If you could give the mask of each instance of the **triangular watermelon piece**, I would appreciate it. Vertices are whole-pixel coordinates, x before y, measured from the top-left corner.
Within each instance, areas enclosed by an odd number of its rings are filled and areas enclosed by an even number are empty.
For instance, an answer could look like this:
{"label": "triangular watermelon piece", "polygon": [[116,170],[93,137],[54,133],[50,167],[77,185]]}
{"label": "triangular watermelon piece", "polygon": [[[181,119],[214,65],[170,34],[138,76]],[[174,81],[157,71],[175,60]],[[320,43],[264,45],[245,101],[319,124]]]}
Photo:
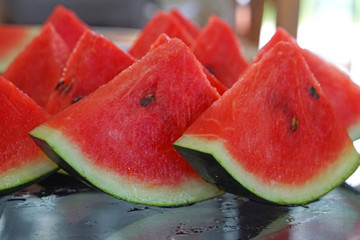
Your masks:
{"label": "triangular watermelon piece", "polygon": [[0,195],[10,193],[29,185],[35,181],[45,177],[53,172],[57,169],[57,165],[50,161],[32,140],[28,134],[28,132],[45,121],[48,117],[47,113],[25,94],[18,89],[11,82],[0,76],[0,155]]}
{"label": "triangular watermelon piece", "polygon": [[0,73],[2,73],[25,47],[38,33],[39,30],[38,27],[33,27],[18,25],[0,25]]}
{"label": "triangular watermelon piece", "polygon": [[51,114],[55,114],[75,102],[88,95],[99,87],[112,79],[123,70],[133,64],[134,60],[131,56],[119,48],[111,41],[91,30],[87,30],[80,39],[76,47],[71,54],[67,62],[60,80],[56,85],[55,89],[49,97],[49,101],[46,106],[46,110]]}
{"label": "triangular watermelon piece", "polygon": [[303,49],[303,55],[311,70],[319,82],[322,88],[332,104],[336,113],[346,128],[351,139],[356,140],[360,138],[360,86],[353,82],[349,75],[333,64],[321,58],[308,50]]}
{"label": "triangular watermelon piece", "polygon": [[[204,67],[203,68],[204,72],[208,79],[211,85],[211,86],[215,87],[220,95],[222,95],[227,89],[219,80]],[[152,45],[151,44],[150,51],[155,48],[164,43],[168,43],[171,39],[164,33],[162,33]]]}
{"label": "triangular watermelon piece", "polygon": [[[346,128],[352,140],[360,139],[360,86],[351,80],[350,76],[333,64],[325,60],[308,50],[304,49],[303,48],[302,53],[311,70],[319,82],[323,90],[333,106],[336,113]],[[274,45],[280,41],[284,41],[296,43],[296,40],[282,28],[278,28],[274,35],[266,45],[262,48],[254,59],[254,62],[259,61],[265,53],[271,49]]]}
{"label": "triangular watermelon piece", "polygon": [[62,71],[70,53],[68,47],[62,38],[51,24],[45,24],[41,31],[26,47],[15,59],[9,66],[3,74],[4,77],[13,83],[37,102],[40,106],[44,107],[48,100],[50,93],[52,92],[61,76]]}
{"label": "triangular watermelon piece", "polygon": [[160,11],[147,23],[147,24],[143,29],[138,37],[128,52],[135,58],[139,59],[145,55],[149,50],[154,41],[158,38],[160,34],[164,33],[168,35],[169,37],[174,38],[178,38],[182,40],[185,44],[189,46],[193,43],[194,39],[187,31],[179,22],[175,17],[170,14]]}
{"label": "triangular watermelon piece", "polygon": [[61,5],[57,5],[53,11],[45,22],[45,23],[50,23],[54,26],[56,30],[61,36],[69,47],[70,51],[74,48],[77,42],[85,30],[89,30],[89,26],[84,23],[72,10],[68,9]]}
{"label": "triangular watermelon piece", "polygon": [[216,185],[221,189],[236,193],[281,204],[300,204],[315,200],[343,182],[356,170],[360,163],[360,158],[340,120],[335,113],[330,103],[303,57],[301,49],[294,43],[286,42],[279,42],[264,55],[259,62],[253,65],[242,75],[241,79],[195,121],[175,143],[176,149],[207,181]]}
{"label": "triangular watermelon piece", "polygon": [[147,204],[166,206],[187,204],[216,196],[222,192],[204,181],[173,148],[172,144],[198,116],[216,100],[219,96],[215,89],[211,87],[200,64],[187,46],[180,39],[173,39],[167,43],[161,44],[110,81],[82,100],[59,113],[30,133],[45,152],[55,161],[60,163],[67,172],[86,180],[98,188],[116,197],[130,201]]}
{"label": "triangular watermelon piece", "polygon": [[179,22],[189,33],[194,39],[200,34],[201,30],[201,28],[196,24],[189,19],[186,18],[179,10],[175,9],[171,9],[169,13],[170,14],[176,18]]}
{"label": "triangular watermelon piece", "polygon": [[287,32],[287,31],[280,27],[277,27],[277,28],[274,34],[270,40],[260,49],[256,55],[253,60],[253,63],[257,62],[262,58],[264,54],[268,51],[275,45],[279,42],[282,41],[297,43],[296,39]]}
{"label": "triangular watermelon piece", "polygon": [[230,88],[238,80],[240,75],[249,65],[249,63],[242,52],[240,43],[230,26],[222,19],[214,15],[210,17],[208,22],[196,39],[192,46],[192,51],[198,59],[225,87]]}

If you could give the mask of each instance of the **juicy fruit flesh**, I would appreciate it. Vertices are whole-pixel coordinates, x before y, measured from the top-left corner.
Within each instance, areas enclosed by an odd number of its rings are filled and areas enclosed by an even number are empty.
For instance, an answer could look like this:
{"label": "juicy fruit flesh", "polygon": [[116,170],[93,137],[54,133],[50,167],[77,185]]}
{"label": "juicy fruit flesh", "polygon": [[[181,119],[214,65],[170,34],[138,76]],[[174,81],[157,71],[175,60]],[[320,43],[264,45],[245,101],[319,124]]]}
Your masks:
{"label": "juicy fruit flesh", "polygon": [[203,65],[226,87],[229,88],[237,81],[240,75],[249,65],[248,61],[243,55],[241,51],[241,46],[232,29],[225,21],[213,15],[209,20],[207,24],[191,46],[194,54]]}
{"label": "juicy fruit flesh", "polygon": [[53,11],[48,18],[44,24],[51,23],[64,40],[70,50],[73,50],[77,42],[83,33],[90,28],[80,19],[78,17],[72,10],[66,8],[59,4]]}
{"label": "juicy fruit flesh", "polygon": [[0,194],[4,194],[12,192],[32,183],[34,181],[51,173],[57,169],[57,165],[50,161],[29,136],[28,132],[38,125],[44,122],[47,118],[46,112],[38,106],[35,102],[4,78],[0,76],[0,155]]}
{"label": "juicy fruit flesh", "polygon": [[[360,86],[353,82],[349,75],[338,68],[338,67],[323,59],[306,49],[302,49],[302,54],[314,75],[319,82],[324,92],[334,108],[335,111],[344,125],[347,129],[348,133],[352,140],[360,139],[360,105],[356,103],[360,102]],[[270,49],[277,43],[281,41],[284,41],[296,43],[296,40],[282,28],[278,28],[276,32],[271,39],[259,52],[253,62],[258,62],[266,52]]]}
{"label": "juicy fruit flesh", "polygon": [[[326,100],[318,84],[310,75],[306,76],[309,71],[304,61],[298,61],[296,53],[290,49],[278,52],[279,56],[285,54],[290,55],[289,61],[283,61],[274,75],[270,61],[280,62],[280,57],[268,58],[267,63],[257,64],[254,68],[246,77],[253,81],[245,80],[234,86],[235,90],[225,93],[221,99],[221,107],[215,107],[219,102],[214,103],[211,113],[207,111],[200,118],[202,122],[198,125],[192,124],[185,134],[194,134],[198,137],[213,140],[219,139],[234,158],[238,160],[240,165],[249,172],[254,174],[266,184],[274,183],[300,185],[317,175],[342,155],[343,149],[351,143],[329,104]],[[265,81],[258,81],[255,79],[266,77]]]}
{"label": "juicy fruit flesh", "polygon": [[76,47],[71,54],[67,62],[63,72],[62,77],[51,94],[45,109],[51,114],[55,114],[80,99],[88,95],[102,85],[113,79],[116,75],[129,66],[134,62],[134,59],[129,55],[121,50],[112,42],[106,39],[100,35],[88,29],[81,37]]}
{"label": "juicy fruit flesh", "polygon": [[51,24],[48,24],[43,27],[41,31],[26,47],[15,59],[9,66],[3,74],[3,76],[13,83],[37,102],[40,106],[44,107],[48,100],[49,95],[53,90],[57,82],[61,76],[62,70],[69,55],[69,51],[68,48],[63,40]]}
{"label": "juicy fruit flesh", "polygon": [[0,136],[1,142],[7,144],[0,144],[0,153],[1,151],[0,160],[0,172],[3,172],[15,167],[32,159],[41,158],[46,158],[45,156],[27,134],[33,128],[43,122],[47,119],[46,113],[33,102],[29,101],[28,97],[21,93],[15,86],[8,82],[3,78],[0,77],[0,101],[1,105],[0,112]]}
{"label": "juicy fruit flesh", "polygon": [[311,52],[307,50],[303,50],[303,55],[310,67],[315,76],[319,81],[324,91],[332,104],[334,109],[346,128],[348,128],[349,136],[354,140],[360,137],[360,134],[356,133],[353,136],[353,132],[351,131],[351,127],[356,126],[360,120],[360,106],[358,103],[360,99],[360,88],[347,74],[330,63],[320,58]]}
{"label": "juicy fruit flesh", "polygon": [[176,18],[170,14],[160,11],[150,20],[141,32],[141,33],[136,40],[133,45],[129,50],[129,53],[135,58],[139,59],[145,55],[149,50],[149,49],[156,39],[163,33],[167,34],[169,37],[181,39],[184,43],[190,46],[194,40],[184,27],[180,24]]}
{"label": "juicy fruit flesh", "polygon": [[[85,98],[78,103],[66,109],[55,117],[49,120],[46,125],[56,129],[60,129],[65,136],[69,136],[96,165],[122,174],[126,176],[135,176],[146,181],[151,181],[159,185],[176,185],[187,178],[200,178],[196,172],[182,159],[171,145],[182,133],[189,124],[218,97],[217,91],[210,86],[199,64],[194,66],[196,60],[187,47],[178,40],[172,40],[167,44],[163,44],[154,49],[157,55],[151,53],[145,62],[133,65],[107,84],[90,95],[91,99]],[[192,89],[185,94],[179,90],[191,83]],[[164,81],[159,79],[166,79],[170,82]]]}

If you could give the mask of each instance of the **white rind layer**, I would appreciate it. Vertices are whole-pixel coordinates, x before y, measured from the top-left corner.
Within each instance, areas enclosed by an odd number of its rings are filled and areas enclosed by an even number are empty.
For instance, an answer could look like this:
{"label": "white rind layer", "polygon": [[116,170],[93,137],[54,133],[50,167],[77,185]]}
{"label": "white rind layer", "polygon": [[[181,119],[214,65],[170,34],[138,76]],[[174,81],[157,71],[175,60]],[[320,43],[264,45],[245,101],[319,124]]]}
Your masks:
{"label": "white rind layer", "polygon": [[321,174],[317,175],[310,179],[302,185],[284,184],[276,182],[266,182],[262,181],[253,174],[243,168],[236,159],[233,158],[221,140],[209,140],[199,135],[185,134],[173,144],[185,148],[187,148],[206,153],[211,154],[228,173],[245,188],[255,194],[269,201],[281,204],[298,204],[310,202],[322,196],[343,182],[356,170],[360,163],[360,157],[351,143],[341,154],[338,160],[324,169]]}
{"label": "white rind layer", "polygon": [[350,126],[349,126],[347,130],[350,137],[350,138],[354,141],[360,138],[360,118],[358,121]]}
{"label": "white rind layer", "polygon": [[195,178],[190,178],[185,182],[176,186],[161,186],[139,180],[134,177],[124,176],[108,169],[102,168],[94,165],[90,159],[82,153],[76,145],[59,131],[45,125],[41,125],[29,133],[31,135],[44,141],[65,161],[77,172],[95,186],[105,192],[115,197],[132,202],[160,206],[165,206],[184,205],[208,199],[224,193],[215,187],[207,183],[199,177]]}

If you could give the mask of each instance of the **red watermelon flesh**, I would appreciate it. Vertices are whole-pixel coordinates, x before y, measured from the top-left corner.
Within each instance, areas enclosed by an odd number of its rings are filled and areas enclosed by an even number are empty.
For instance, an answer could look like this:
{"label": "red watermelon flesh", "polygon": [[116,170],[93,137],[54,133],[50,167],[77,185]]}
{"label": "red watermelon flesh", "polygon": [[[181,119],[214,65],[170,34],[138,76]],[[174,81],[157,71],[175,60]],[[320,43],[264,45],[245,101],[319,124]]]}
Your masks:
{"label": "red watermelon flesh", "polygon": [[45,155],[32,140],[28,134],[28,132],[45,121],[48,117],[45,111],[41,108],[31,99],[25,94],[15,87],[11,82],[0,76],[0,153],[0,194],[7,193],[18,189],[25,185],[49,174],[57,169],[57,166],[45,156]]}
{"label": "red watermelon flesh", "polygon": [[145,55],[149,50],[151,46],[159,36],[160,34],[165,33],[172,38],[178,38],[182,40],[186,45],[190,46],[194,40],[184,27],[180,24],[176,18],[170,14],[160,11],[147,23],[147,24],[143,29],[138,37],[128,52],[135,58],[139,59]]}
{"label": "red watermelon flesh", "polygon": [[[255,194],[270,201],[285,204],[303,203],[316,199],[344,181],[349,176],[353,173],[359,164],[359,157],[351,141],[323,91],[302,56],[301,49],[294,43],[280,42],[268,51],[258,63],[251,66],[244,74],[241,79],[195,121],[175,143],[177,149],[202,175],[208,181],[219,185],[223,189],[235,192],[243,187]],[[208,177],[214,170],[209,160],[200,161],[192,151],[205,153],[211,155],[226,171],[236,183],[228,184],[228,180],[221,180],[221,175],[217,175],[212,179]]]}
{"label": "red watermelon flesh", "polygon": [[198,59],[225,87],[230,88],[238,80],[240,75],[249,65],[249,63],[242,52],[240,43],[230,26],[222,19],[214,15],[210,17],[207,24],[195,40],[192,46],[192,50],[194,54]]}
{"label": "red watermelon flesh", "polygon": [[[333,64],[325,60],[308,50],[304,49],[302,51],[303,56],[331,103],[336,113],[346,128],[352,140],[360,139],[360,103],[360,86],[353,82],[349,75]],[[280,41],[284,41],[296,43],[296,40],[282,28],[278,28],[276,32],[271,39],[259,52],[253,61],[255,62],[259,61],[265,53]]]}
{"label": "red watermelon flesh", "polygon": [[73,103],[88,95],[102,85],[108,82],[124,69],[133,64],[134,60],[131,56],[119,48],[112,42],[102,36],[91,30],[87,30],[80,39],[76,47],[71,54],[67,62],[60,80],[57,84],[54,91],[50,95],[49,100],[46,106],[46,110],[51,114],[54,114],[64,109]]}
{"label": "red watermelon flesh", "polygon": [[319,82],[323,90],[332,104],[336,113],[339,117],[343,124],[347,129],[348,133],[352,140],[360,139],[360,86],[353,82],[349,75],[330,62],[326,61],[308,50],[304,49],[302,52],[305,59],[311,70]]}
{"label": "red watermelon flesh", "polygon": [[[175,150],[172,144],[199,115],[219,96],[215,89],[211,87],[199,63],[188,48],[181,40],[173,39],[167,43],[162,44],[150,51],[146,56],[118,75],[112,80],[76,104],[72,105],[56,115],[48,121],[31,132],[45,151],[44,142],[60,157],[80,174],[98,188],[117,197],[131,201],[154,205],[175,205],[188,203],[205,199],[220,194],[220,191],[205,182],[201,178]],[[52,156],[58,162],[59,158]]]}
{"label": "red watermelon flesh", "polygon": [[170,14],[176,18],[181,24],[189,33],[194,39],[199,35],[201,31],[200,27],[190,20],[185,17],[179,10],[175,9],[171,9],[169,13]]}
{"label": "red watermelon flesh", "polygon": [[50,93],[52,92],[61,76],[62,71],[69,55],[69,50],[64,41],[51,24],[45,24],[41,31],[26,47],[15,59],[9,66],[3,74],[4,77],[14,83],[19,88],[26,93],[37,102],[40,106],[44,107],[48,100]]}
{"label": "red watermelon flesh", "polygon": [[53,11],[45,22],[45,23],[50,23],[54,26],[56,30],[64,40],[68,46],[71,52],[75,46],[77,42],[85,30],[89,30],[89,26],[84,23],[72,10],[68,9],[61,5],[58,5]]}
{"label": "red watermelon flesh", "polygon": [[[204,72],[211,85],[211,86],[215,87],[220,95],[222,95],[227,89],[219,80],[204,67],[203,68]],[[170,38],[164,33],[163,32],[151,46],[150,50],[151,50],[164,43],[166,43],[170,41]]]}
{"label": "red watermelon flesh", "polygon": [[1,38],[0,39],[0,74],[4,71],[15,58],[24,48],[38,33],[38,28],[34,27],[23,26],[17,25],[0,25],[0,34]]}

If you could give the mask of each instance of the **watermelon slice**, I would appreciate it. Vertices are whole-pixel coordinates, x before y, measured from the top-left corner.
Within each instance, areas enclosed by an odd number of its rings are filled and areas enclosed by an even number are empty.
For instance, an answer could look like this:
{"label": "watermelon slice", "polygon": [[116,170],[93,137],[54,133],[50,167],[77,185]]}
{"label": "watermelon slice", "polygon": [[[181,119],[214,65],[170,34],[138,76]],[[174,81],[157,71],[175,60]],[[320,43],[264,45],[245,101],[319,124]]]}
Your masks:
{"label": "watermelon slice", "polygon": [[222,19],[214,15],[210,17],[207,24],[195,40],[192,46],[192,51],[198,59],[225,87],[230,88],[238,80],[240,75],[249,65],[249,63],[241,51],[241,45],[230,26]]}
{"label": "watermelon slice", "polygon": [[360,138],[360,86],[353,82],[349,75],[330,62],[326,61],[308,50],[304,49],[303,54],[304,57],[311,70],[319,82],[324,92],[329,99],[336,113],[347,130],[349,135],[352,140],[356,140]]}
{"label": "watermelon slice", "polygon": [[[353,82],[347,73],[346,73],[333,64],[326,61],[308,50],[304,49],[303,48],[302,53],[308,65],[320,84],[324,92],[330,101],[336,113],[346,128],[351,139],[355,140],[360,138],[360,103],[360,86]],[[265,53],[275,45],[278,41],[286,41],[296,43],[296,40],[282,28],[278,28],[276,32],[270,40],[259,52],[253,61],[255,62],[259,61]]]}
{"label": "watermelon slice", "polygon": [[45,22],[45,24],[50,23],[54,26],[56,30],[64,40],[68,46],[71,52],[81,36],[86,30],[90,29],[89,26],[84,23],[72,10],[68,9],[61,5],[57,5],[53,11]]}
{"label": "watermelon slice", "polygon": [[[211,86],[215,87],[220,95],[222,95],[227,89],[221,82],[204,67],[203,68],[204,72],[208,79],[211,85]],[[150,49],[151,50],[164,43],[166,43],[170,41],[170,38],[164,33],[163,32],[151,46]]]}
{"label": "watermelon slice", "polygon": [[190,34],[173,15],[160,11],[147,23],[147,24],[142,31],[134,43],[131,47],[128,52],[135,58],[139,59],[145,55],[149,50],[151,46],[159,36],[159,35],[163,33],[167,34],[170,38],[178,38],[182,40],[186,44],[189,46],[193,43],[194,40]]}
{"label": "watermelon slice", "polygon": [[262,57],[260,61],[250,67],[244,74],[240,80],[194,122],[174,144],[177,150],[207,181],[216,185],[221,189],[240,194],[244,193],[251,197],[258,198],[281,204],[303,204],[318,198],[337,186],[350,176],[360,164],[360,159],[351,141],[327,98],[305,62],[301,50],[296,44],[287,42],[279,42]]}
{"label": "watermelon slice", "polygon": [[32,27],[16,25],[0,25],[0,37],[1,35],[0,42],[0,73],[2,73],[10,64],[15,58],[25,47],[34,37],[38,34],[39,30],[37,27]]}
{"label": "watermelon slice", "polygon": [[200,27],[190,20],[185,17],[179,10],[175,9],[171,9],[169,13],[170,14],[175,17],[178,21],[187,31],[194,39],[199,35],[201,31]]}
{"label": "watermelon slice", "polygon": [[61,76],[62,71],[69,55],[69,49],[61,37],[51,24],[45,24],[41,31],[26,47],[16,58],[10,65],[2,75],[13,83],[37,102],[40,106],[44,107],[48,100],[50,93],[52,92]]}
{"label": "watermelon slice", "polygon": [[116,197],[130,201],[145,204],[166,206],[186,204],[210,198],[223,192],[205,182],[175,150],[172,144],[199,115],[219,96],[215,89],[211,87],[199,63],[185,44],[180,39],[174,39],[167,43],[161,44],[105,85],[77,103],[70,106],[46,122],[30,132],[38,144],[54,161],[59,163],[68,173],[74,174],[102,190]]}
{"label": "watermelon slice", "polygon": [[133,58],[119,48],[112,42],[102,36],[91,30],[87,30],[80,39],[76,47],[71,54],[64,69],[61,79],[57,84],[54,91],[50,95],[49,100],[46,106],[46,110],[51,114],[55,114],[75,102],[86,96],[95,90],[100,86],[106,83],[116,76],[116,75],[129,66],[134,62]]}
{"label": "watermelon slice", "polygon": [[255,63],[259,61],[267,51],[268,51],[275,45],[279,42],[282,41],[297,43],[296,39],[288,33],[283,28],[279,27],[277,27],[277,28],[274,35],[272,37],[259,51],[256,55],[253,60],[253,63]]}
{"label": "watermelon slice", "polygon": [[11,82],[0,76],[0,153],[0,194],[8,194],[31,184],[36,181],[52,173],[57,169],[57,165],[50,161],[32,140],[27,133],[31,130],[45,121],[48,117],[45,111],[41,108],[31,99],[25,94],[15,87]]}

